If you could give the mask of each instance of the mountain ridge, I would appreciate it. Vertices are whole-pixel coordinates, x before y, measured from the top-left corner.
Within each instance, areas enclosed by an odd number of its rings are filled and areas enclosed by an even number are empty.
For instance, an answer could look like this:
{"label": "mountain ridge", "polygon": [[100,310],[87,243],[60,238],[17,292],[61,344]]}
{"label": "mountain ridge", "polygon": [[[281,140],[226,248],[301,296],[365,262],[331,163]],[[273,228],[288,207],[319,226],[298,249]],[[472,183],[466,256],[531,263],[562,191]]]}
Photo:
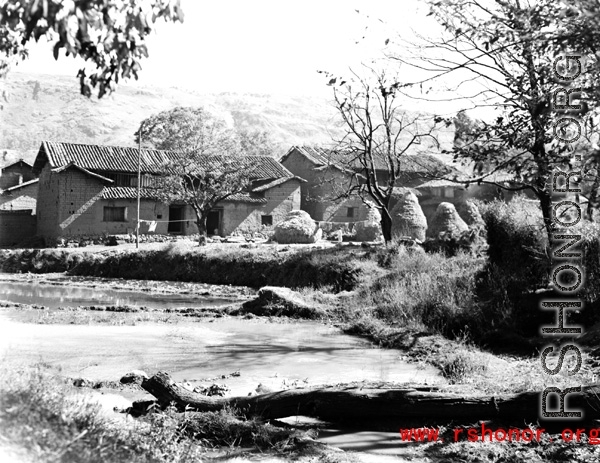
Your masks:
{"label": "mountain ridge", "polygon": [[135,85],[120,85],[114,93],[101,99],[93,98],[89,99],[80,95],[77,79],[67,76],[48,75],[11,72],[0,83],[7,95],[0,111],[0,163],[4,164],[20,159],[32,163],[43,140],[122,146],[136,146],[134,133],[142,120],[156,113],[179,106],[203,106],[238,127],[253,130],[265,130],[270,134],[276,147],[276,157],[283,155],[292,145],[315,144],[324,145],[332,143],[333,138],[340,135],[340,129],[336,128],[334,107],[325,99],[311,97],[227,92],[213,94],[175,87],[158,87]]}

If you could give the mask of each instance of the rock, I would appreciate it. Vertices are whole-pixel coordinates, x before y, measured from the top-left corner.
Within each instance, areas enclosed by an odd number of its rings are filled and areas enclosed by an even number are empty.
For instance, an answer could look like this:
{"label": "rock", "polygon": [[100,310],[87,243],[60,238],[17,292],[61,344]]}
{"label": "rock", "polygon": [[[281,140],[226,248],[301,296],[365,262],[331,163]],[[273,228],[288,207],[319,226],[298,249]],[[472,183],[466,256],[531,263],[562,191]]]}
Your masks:
{"label": "rock", "polygon": [[76,387],[91,387],[94,385],[94,381],[91,380],[86,378],[76,378],[72,380],[72,384]]}
{"label": "rock", "polygon": [[391,211],[392,223],[392,238],[408,237],[422,241],[425,240],[427,228],[427,221],[425,216],[414,193],[409,191],[400,197],[398,202]]}
{"label": "rock", "polygon": [[429,231],[433,238],[448,237],[453,236],[457,237],[469,229],[468,225],[462,220],[453,204],[448,202],[441,202],[438,206]]}
{"label": "rock", "polygon": [[322,231],[316,223],[307,212],[298,210],[289,212],[284,219],[284,220],[275,225],[274,230],[273,239],[281,244],[298,243],[314,243],[320,240],[322,236]]}
{"label": "rock", "polygon": [[228,394],[231,390],[227,385],[214,383],[207,387],[203,386],[194,388],[192,392],[193,392],[207,396],[218,396],[222,397]]}
{"label": "rock", "polygon": [[316,319],[323,317],[324,313],[322,308],[314,304],[305,301],[300,294],[288,288],[282,287],[268,286],[260,289],[257,298],[242,304],[241,313],[251,313],[255,315],[266,316],[287,316],[295,318]]}
{"label": "rock", "polygon": [[354,241],[376,241],[382,236],[381,225],[381,216],[379,212],[372,203],[368,205],[367,219],[365,221],[357,222],[354,227],[355,233]]}
{"label": "rock", "polygon": [[120,382],[122,384],[136,384],[141,385],[142,381],[149,378],[149,377],[144,371],[140,370],[134,370],[121,377]]}

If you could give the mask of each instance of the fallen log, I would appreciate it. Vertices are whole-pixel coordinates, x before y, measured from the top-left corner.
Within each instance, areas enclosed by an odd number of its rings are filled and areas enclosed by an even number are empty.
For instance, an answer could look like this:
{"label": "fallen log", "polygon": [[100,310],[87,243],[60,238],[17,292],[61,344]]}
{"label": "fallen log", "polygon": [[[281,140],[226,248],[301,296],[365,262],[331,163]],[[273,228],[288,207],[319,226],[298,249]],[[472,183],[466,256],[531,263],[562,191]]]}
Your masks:
{"label": "fallen log", "polygon": [[[174,403],[178,408],[203,412],[220,410],[232,406],[248,417],[253,416],[270,419],[299,415],[309,416],[332,422],[357,421],[408,420],[412,419],[442,421],[515,420],[539,420],[541,399],[539,391],[500,396],[468,396],[432,391],[423,391],[415,388],[397,389],[365,389],[353,387],[342,388],[333,387],[294,389],[247,397],[210,397],[191,392],[172,381],[168,374],[160,372],[142,382],[142,388],[151,394],[164,406]],[[567,410],[582,410],[586,420],[600,419],[600,384],[583,388],[580,394],[567,395]],[[557,406],[550,401],[550,407]]]}

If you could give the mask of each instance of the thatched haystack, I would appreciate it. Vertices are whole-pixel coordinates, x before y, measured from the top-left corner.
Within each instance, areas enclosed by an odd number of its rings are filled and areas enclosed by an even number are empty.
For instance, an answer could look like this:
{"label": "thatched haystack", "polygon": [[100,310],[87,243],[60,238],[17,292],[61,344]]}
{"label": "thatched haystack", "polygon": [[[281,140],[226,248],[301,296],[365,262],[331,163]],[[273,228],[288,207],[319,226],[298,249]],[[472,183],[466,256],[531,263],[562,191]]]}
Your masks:
{"label": "thatched haystack", "polygon": [[381,217],[380,213],[373,203],[367,201],[367,217],[365,221],[357,222],[354,227],[355,233],[354,239],[357,241],[376,241],[382,236],[381,225]]}
{"label": "thatched haystack", "polygon": [[425,240],[427,228],[427,220],[420,206],[417,198],[415,194],[411,192],[407,192],[406,194],[402,195],[397,203],[391,212],[392,222],[392,237],[395,238],[403,236],[407,236],[421,241]]}
{"label": "thatched haystack", "polygon": [[466,200],[466,201],[459,203],[456,208],[460,216],[465,222],[469,227],[483,225],[484,223],[483,219],[478,207],[474,202],[470,200]]}
{"label": "thatched haystack", "polygon": [[447,237],[453,236],[457,237],[462,233],[468,230],[468,226],[459,215],[454,205],[448,202],[441,202],[438,206],[429,231],[430,235],[434,238]]}
{"label": "thatched haystack", "polygon": [[314,243],[322,238],[322,231],[314,220],[310,216],[307,212],[299,210],[288,212],[284,220],[275,225],[274,232],[272,239],[282,244],[299,243]]}

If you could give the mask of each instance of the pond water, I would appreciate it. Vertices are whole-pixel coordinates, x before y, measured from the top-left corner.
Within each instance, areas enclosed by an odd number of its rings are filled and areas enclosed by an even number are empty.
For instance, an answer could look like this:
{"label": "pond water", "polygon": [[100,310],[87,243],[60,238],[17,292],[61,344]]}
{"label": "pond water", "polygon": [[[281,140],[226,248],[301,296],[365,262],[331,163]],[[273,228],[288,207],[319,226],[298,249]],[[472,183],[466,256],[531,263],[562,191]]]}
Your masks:
{"label": "pond water", "polygon": [[[42,363],[59,369],[61,374],[68,377],[83,377],[93,380],[117,380],[130,370],[141,369],[151,375],[159,371],[167,371],[175,381],[187,381],[193,386],[207,386],[215,383],[229,386],[231,395],[246,395],[255,391],[281,390],[289,387],[358,382],[434,385],[446,382],[433,367],[406,363],[398,351],[376,348],[362,339],[344,334],[337,328],[314,322],[296,322],[280,320],[275,323],[262,319],[227,318],[184,320],[175,324],[141,324],[130,326],[96,325],[37,324],[19,322],[19,310],[3,307],[0,311],[0,355],[3,365]],[[31,281],[31,276],[24,276],[22,281],[0,279],[0,299],[49,307],[95,305],[143,305],[149,307],[182,307],[215,305],[232,299],[200,296],[193,286],[178,293],[155,294],[140,285],[141,291],[112,289],[105,279],[71,280],[62,276],[60,286],[49,282]],[[404,461],[404,446],[393,433],[342,433],[333,431],[324,433],[323,441],[358,453],[358,461]],[[126,406],[133,397],[123,397],[109,392],[98,396],[111,405]],[[159,282],[149,282],[148,286],[165,286]],[[216,287],[213,294],[224,294]]]}
{"label": "pond water", "polygon": [[[374,348],[364,340],[343,334],[336,328],[312,322],[282,323],[270,323],[262,320],[228,319],[204,320],[168,325],[109,326],[103,325],[45,325],[21,323],[14,320],[10,310],[0,310],[0,358],[22,362],[41,361],[60,368],[64,375],[106,380],[117,380],[128,371],[141,368],[151,374],[159,370],[168,371],[175,380],[206,384],[215,382],[228,385],[234,393],[247,394],[261,383],[268,388],[278,389],[294,382],[299,385],[364,381],[435,383],[441,379],[434,368],[408,364],[400,359],[397,351]],[[233,372],[240,372],[239,376],[220,378]]]}
{"label": "pond water", "polygon": [[214,297],[207,295],[196,295],[172,293],[160,294],[139,291],[119,290],[107,288],[77,286],[71,285],[59,285],[35,281],[31,282],[22,282],[0,281],[0,300],[24,304],[40,305],[53,309],[60,307],[97,306],[121,306],[125,305],[139,307],[144,306],[152,309],[190,307],[211,307],[233,303],[237,298]]}

